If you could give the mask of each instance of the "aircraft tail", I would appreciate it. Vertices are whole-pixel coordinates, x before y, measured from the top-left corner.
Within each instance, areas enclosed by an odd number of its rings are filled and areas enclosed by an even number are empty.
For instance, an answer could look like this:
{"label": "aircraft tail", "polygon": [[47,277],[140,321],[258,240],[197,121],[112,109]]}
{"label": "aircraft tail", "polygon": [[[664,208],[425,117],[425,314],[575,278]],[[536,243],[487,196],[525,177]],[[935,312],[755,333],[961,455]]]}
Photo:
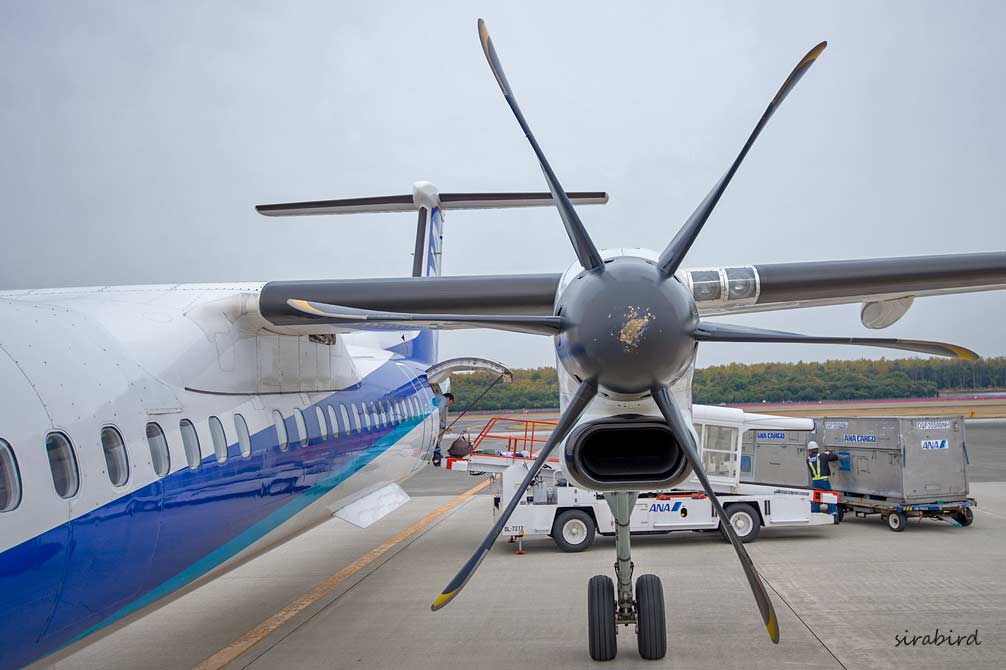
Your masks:
{"label": "aircraft tail", "polygon": [[[540,206],[554,206],[553,195],[548,192],[446,193],[440,193],[434,185],[428,182],[415,182],[412,194],[331,200],[256,205],[257,212],[266,216],[292,216],[419,211],[412,265],[412,277],[438,277],[442,271],[443,233],[444,210],[513,208]],[[407,345],[408,351],[399,351],[404,355],[433,364],[438,359],[438,338],[436,330],[423,330],[416,338],[398,347]],[[568,196],[573,205],[606,204],[609,196],[604,192],[568,192]]]}

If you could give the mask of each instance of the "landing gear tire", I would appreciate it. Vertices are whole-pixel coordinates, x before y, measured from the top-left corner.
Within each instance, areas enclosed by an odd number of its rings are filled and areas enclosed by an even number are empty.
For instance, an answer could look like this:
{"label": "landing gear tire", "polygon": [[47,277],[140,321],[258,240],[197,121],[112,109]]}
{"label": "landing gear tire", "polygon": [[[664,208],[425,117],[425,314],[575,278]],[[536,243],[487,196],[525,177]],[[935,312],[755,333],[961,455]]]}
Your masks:
{"label": "landing gear tire", "polygon": [[552,537],[560,549],[566,552],[580,552],[591,546],[595,536],[595,524],[590,515],[583,511],[574,509],[565,511],[558,515],[554,523],[552,531]]}
{"label": "landing gear tire", "polygon": [[664,599],[661,581],[658,576],[651,574],[645,574],[638,578],[635,586],[637,602],[637,641],[639,654],[645,660],[657,660],[666,656],[667,642]]}
{"label": "landing gear tire", "polygon": [[907,524],[907,518],[904,512],[897,511],[890,514],[887,518],[887,522],[890,529],[895,532],[903,532]]}
{"label": "landing gear tire", "polygon": [[958,523],[964,527],[970,526],[973,522],[974,519],[973,512],[970,507],[964,507],[960,512],[955,512],[950,516]]}
{"label": "landing gear tire", "polygon": [[759,514],[751,505],[743,503],[737,503],[726,508],[728,519],[740,541],[743,543],[753,542],[759,536],[761,524]]}
{"label": "landing gear tire", "polygon": [[614,659],[617,653],[616,628],[615,618],[616,610],[613,579],[604,575],[598,575],[591,578],[588,583],[588,626],[589,652],[592,659],[598,661],[608,661]]}

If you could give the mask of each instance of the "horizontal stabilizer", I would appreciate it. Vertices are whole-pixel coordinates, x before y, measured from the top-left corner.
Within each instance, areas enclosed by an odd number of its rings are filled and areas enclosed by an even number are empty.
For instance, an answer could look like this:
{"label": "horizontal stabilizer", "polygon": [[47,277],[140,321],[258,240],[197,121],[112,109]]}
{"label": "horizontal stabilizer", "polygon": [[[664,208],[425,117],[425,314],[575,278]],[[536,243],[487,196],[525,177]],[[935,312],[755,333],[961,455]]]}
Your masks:
{"label": "horizontal stabilizer", "polygon": [[[553,196],[547,192],[503,192],[499,193],[438,193],[438,202],[429,203],[420,198],[410,194],[357,198],[257,205],[255,210],[265,216],[294,216],[417,211],[420,207],[431,205],[446,210],[510,208],[544,206],[554,206]],[[569,192],[568,196],[571,202],[578,205],[605,204],[609,198],[606,192]]]}

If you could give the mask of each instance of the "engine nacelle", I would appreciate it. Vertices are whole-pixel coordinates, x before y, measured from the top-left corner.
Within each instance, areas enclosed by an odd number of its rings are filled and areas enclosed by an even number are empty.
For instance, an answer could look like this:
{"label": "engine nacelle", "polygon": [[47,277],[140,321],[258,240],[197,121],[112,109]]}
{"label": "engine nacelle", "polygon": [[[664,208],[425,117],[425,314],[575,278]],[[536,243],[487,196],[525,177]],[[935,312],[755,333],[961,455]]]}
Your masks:
{"label": "engine nacelle", "polygon": [[579,487],[599,491],[637,491],[667,489],[681,483],[692,473],[684,452],[668,426],[662,421],[639,415],[620,415],[588,422],[577,426],[566,439],[563,455],[565,476]]}

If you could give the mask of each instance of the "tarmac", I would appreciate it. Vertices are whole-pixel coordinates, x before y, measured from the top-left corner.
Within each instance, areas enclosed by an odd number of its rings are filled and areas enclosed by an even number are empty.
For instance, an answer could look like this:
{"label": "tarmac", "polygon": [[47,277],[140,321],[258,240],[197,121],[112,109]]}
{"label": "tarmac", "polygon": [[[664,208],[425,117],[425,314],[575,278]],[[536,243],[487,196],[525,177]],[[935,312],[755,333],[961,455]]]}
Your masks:
{"label": "tarmac", "polygon": [[[662,577],[667,604],[668,656],[659,662],[639,659],[633,628],[619,628],[617,659],[606,664],[591,661],[587,652],[586,582],[593,574],[612,574],[613,540],[600,537],[589,550],[578,554],[561,553],[549,538],[525,541],[525,555],[515,555],[514,546],[501,538],[460,596],[442,611],[431,613],[429,604],[473,550],[492,522],[492,498],[472,489],[485,479],[428,467],[403,484],[412,500],[365,530],[335,518],[54,665],[59,670],[186,670],[334,668],[391,669],[510,668],[518,664],[560,670],[568,668],[788,668],[869,669],[1006,668],[1006,421],[967,422],[972,495],[979,501],[974,524],[966,529],[935,520],[912,521],[904,533],[892,533],[878,518],[848,519],[839,526],[766,530],[747,548],[766,581],[780,620],[781,644],[770,643],[733,550],[714,533],[683,533],[633,538],[636,575],[651,572]],[[897,636],[974,635],[957,645],[899,644],[898,638]]]}

